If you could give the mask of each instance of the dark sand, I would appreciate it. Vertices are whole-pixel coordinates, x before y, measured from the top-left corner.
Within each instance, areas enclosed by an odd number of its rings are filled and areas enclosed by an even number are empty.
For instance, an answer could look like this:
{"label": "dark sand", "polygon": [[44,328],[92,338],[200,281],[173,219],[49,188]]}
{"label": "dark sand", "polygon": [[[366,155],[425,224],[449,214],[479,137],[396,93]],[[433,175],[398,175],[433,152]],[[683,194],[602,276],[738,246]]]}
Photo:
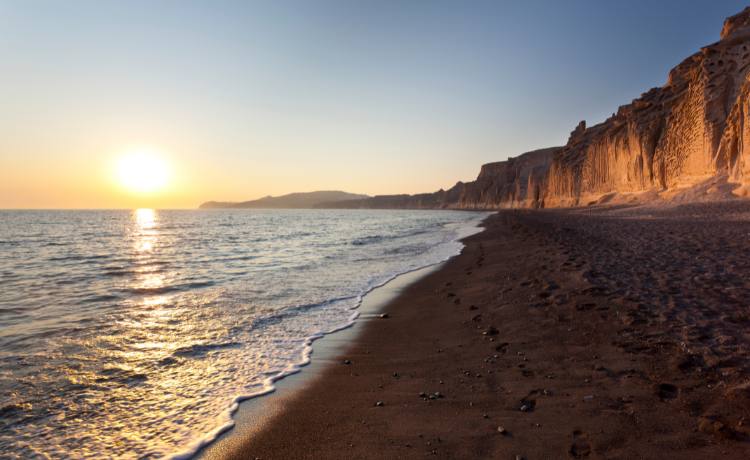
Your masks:
{"label": "dark sand", "polygon": [[514,459],[598,458],[729,459],[750,458],[750,354],[750,202],[731,202],[656,209],[611,208],[581,211],[508,211],[489,218],[486,231],[469,238],[464,253],[408,288],[385,308],[390,318],[368,321],[346,352],[315,375],[302,391],[290,392],[262,428],[233,445],[226,458],[296,459],[301,458],[483,458]]}

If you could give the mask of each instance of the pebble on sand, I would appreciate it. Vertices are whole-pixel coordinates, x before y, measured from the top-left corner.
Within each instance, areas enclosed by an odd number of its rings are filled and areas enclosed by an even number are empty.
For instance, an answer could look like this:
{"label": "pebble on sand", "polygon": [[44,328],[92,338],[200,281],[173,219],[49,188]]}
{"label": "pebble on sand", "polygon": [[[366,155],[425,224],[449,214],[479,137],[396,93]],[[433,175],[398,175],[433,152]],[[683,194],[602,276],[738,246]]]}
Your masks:
{"label": "pebble on sand", "polygon": [[483,335],[490,336],[498,335],[499,334],[499,330],[493,326],[489,326],[483,333]]}
{"label": "pebble on sand", "polygon": [[377,401],[375,404],[376,407],[380,407],[384,406],[384,402],[382,401]]}

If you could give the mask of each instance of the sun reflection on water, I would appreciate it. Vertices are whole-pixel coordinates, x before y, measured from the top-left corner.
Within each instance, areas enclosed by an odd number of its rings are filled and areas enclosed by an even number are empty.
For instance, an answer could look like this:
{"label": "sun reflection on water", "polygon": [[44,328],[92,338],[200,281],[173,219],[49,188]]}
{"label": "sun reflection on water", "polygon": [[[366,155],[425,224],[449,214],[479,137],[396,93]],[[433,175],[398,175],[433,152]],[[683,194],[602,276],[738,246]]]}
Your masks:
{"label": "sun reflection on water", "polygon": [[141,208],[134,211],[134,215],[137,226],[136,241],[135,250],[140,253],[149,252],[153,250],[158,238],[158,231],[156,230],[157,218],[155,211],[153,209]]}
{"label": "sun reflection on water", "polygon": [[139,208],[134,211],[136,221],[141,229],[149,229],[154,227],[156,220],[156,214],[154,210],[149,208]]}
{"label": "sun reflection on water", "polygon": [[147,307],[156,307],[165,304],[168,299],[156,291],[165,286],[168,277],[158,266],[154,266],[153,261],[160,234],[158,228],[158,216],[155,210],[148,208],[141,208],[134,211],[133,215],[135,220],[136,226],[134,233],[134,248],[136,255],[138,277],[133,282],[132,288],[138,291],[144,291],[145,295],[150,292],[154,294],[143,299],[141,304]]}

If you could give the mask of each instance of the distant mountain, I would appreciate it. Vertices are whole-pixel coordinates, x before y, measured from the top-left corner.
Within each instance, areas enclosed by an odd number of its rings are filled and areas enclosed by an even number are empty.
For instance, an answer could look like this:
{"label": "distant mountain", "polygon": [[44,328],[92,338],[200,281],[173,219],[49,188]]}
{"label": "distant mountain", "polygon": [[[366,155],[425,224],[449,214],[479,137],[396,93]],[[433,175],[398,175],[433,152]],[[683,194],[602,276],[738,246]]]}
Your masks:
{"label": "distant mountain", "polygon": [[366,195],[349,193],[341,191],[314,191],[316,192],[297,193],[293,193],[276,197],[270,196],[255,200],[240,202],[224,202],[210,201],[200,205],[200,209],[236,208],[237,209],[243,208],[254,209],[304,209],[320,207],[324,203],[333,203],[350,200],[360,200],[370,198]]}

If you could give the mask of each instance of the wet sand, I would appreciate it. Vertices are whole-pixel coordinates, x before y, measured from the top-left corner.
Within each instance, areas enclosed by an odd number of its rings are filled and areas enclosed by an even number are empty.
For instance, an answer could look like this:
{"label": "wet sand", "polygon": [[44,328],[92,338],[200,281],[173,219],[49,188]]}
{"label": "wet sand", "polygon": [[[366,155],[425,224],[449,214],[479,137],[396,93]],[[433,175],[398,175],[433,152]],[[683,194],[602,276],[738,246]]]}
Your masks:
{"label": "wet sand", "polygon": [[331,365],[339,363],[341,352],[347,349],[368,326],[368,322],[385,320],[381,316],[384,312],[384,308],[412,284],[427,275],[440,269],[443,264],[438,264],[400,275],[393,280],[373,290],[366,295],[357,310],[359,314],[354,323],[349,327],[324,336],[313,343],[313,354],[309,364],[301,368],[301,372],[290,375],[274,383],[274,392],[265,395],[243,401],[233,415],[234,427],[200,450],[194,458],[198,460],[221,460],[241,447],[249,437],[256,435],[270,421],[281,414],[290,398],[305,390],[309,384],[327,371]]}
{"label": "wet sand", "polygon": [[750,354],[750,203],[740,201],[664,208],[608,208],[566,211],[508,211],[489,217],[485,232],[468,238],[463,253],[405,290],[385,307],[388,318],[367,321],[350,346],[307,381],[303,389],[278,398],[277,408],[263,425],[222,452],[224,458],[288,459],[293,458],[592,458],[737,459],[750,457]]}

